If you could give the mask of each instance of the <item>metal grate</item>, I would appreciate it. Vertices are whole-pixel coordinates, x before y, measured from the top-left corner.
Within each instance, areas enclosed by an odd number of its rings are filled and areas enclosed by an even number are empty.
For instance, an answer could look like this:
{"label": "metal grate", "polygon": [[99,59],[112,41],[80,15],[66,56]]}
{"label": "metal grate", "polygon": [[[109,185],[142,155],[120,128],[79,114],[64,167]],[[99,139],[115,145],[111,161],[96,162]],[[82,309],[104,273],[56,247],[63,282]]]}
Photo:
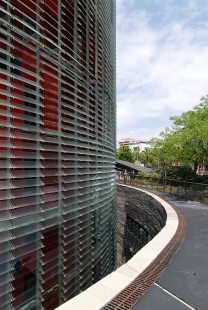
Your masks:
{"label": "metal grate", "polygon": [[153,285],[156,280],[161,274],[169,263],[173,256],[179,248],[185,237],[187,228],[187,223],[185,218],[182,212],[174,205],[168,202],[177,213],[179,222],[177,230],[175,234],[171,240],[157,257],[131,284],[121,292],[105,306],[101,310],[124,310],[131,309],[134,305],[142,296],[146,292],[149,287]]}
{"label": "metal grate", "polygon": [[124,225],[123,247],[122,260],[126,262],[134,256],[144,245],[148,243],[149,239],[148,238],[148,232],[137,222],[134,219],[127,215],[126,217],[126,221]]}

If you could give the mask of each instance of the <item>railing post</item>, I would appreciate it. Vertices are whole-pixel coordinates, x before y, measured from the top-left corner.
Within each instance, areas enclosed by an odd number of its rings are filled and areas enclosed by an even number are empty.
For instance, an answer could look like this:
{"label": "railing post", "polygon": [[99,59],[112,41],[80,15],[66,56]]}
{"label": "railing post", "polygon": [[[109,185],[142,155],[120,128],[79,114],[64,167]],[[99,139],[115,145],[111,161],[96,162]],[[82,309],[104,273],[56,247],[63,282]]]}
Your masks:
{"label": "railing post", "polygon": [[[140,177],[135,176],[135,179],[134,186],[143,188],[166,192],[166,188],[169,184],[170,187],[169,192],[171,194],[175,194],[180,197],[180,186],[182,187],[182,191],[181,196],[183,196],[187,199],[189,196],[191,200],[191,193],[192,195],[192,199],[195,201],[197,197],[197,190],[199,194],[200,195],[199,199],[201,203],[205,203],[206,194],[205,190],[208,185],[208,184],[189,182],[162,178],[154,178],[154,181],[151,177],[150,179],[152,183],[150,185],[148,182],[148,178],[146,177]],[[116,183],[123,183],[123,179],[120,175],[120,179],[117,175],[116,178]],[[200,188],[199,191],[197,186],[201,186],[201,190]],[[128,185],[129,183],[129,177],[127,183]],[[174,188],[176,187],[177,189]]]}
{"label": "railing post", "polygon": [[185,199],[186,197],[186,182],[184,182],[184,189]]}
{"label": "railing post", "polygon": [[164,183],[164,188],[163,186],[164,189],[164,193],[166,190],[166,179],[163,179]]}
{"label": "railing post", "polygon": [[204,204],[204,184],[202,184],[202,201]]}
{"label": "railing post", "polygon": [[195,202],[195,183],[193,183],[193,199]]}

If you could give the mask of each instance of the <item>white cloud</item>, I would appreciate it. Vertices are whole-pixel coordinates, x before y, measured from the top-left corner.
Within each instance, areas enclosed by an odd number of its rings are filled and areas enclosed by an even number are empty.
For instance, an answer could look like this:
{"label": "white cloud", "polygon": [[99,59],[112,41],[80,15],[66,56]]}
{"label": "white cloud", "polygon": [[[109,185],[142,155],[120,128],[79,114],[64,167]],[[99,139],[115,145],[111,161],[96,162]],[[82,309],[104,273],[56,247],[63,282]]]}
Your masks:
{"label": "white cloud", "polygon": [[[194,9],[196,15],[200,13],[201,8],[197,7],[195,1],[191,1],[185,12],[176,5],[172,6],[164,7],[164,15],[162,19],[155,24],[151,20],[153,12],[146,13],[145,9],[140,10],[135,7],[132,11],[130,6],[124,1],[119,0],[117,4],[117,100],[118,108],[117,113],[118,117],[118,138],[134,135],[134,138],[144,138],[144,135],[149,138],[156,135],[164,128],[162,122],[158,127],[158,119],[161,119],[165,127],[168,122],[169,116],[181,113],[199,103],[200,97],[208,93],[208,45],[207,41],[208,29],[208,23],[202,20],[192,25],[187,14]],[[166,20],[168,15],[178,10],[183,13],[184,19],[180,17]],[[151,124],[151,128],[139,127],[145,120]],[[153,128],[155,120],[157,124],[157,128]]]}

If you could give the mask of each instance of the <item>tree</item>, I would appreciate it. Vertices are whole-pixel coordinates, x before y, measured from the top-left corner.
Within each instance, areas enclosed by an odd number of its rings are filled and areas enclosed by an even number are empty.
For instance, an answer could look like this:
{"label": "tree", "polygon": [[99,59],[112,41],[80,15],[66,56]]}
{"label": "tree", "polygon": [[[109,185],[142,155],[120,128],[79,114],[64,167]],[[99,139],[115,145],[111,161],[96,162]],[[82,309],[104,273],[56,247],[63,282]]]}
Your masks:
{"label": "tree", "polygon": [[137,164],[139,160],[140,162],[140,155],[141,155],[139,146],[138,146],[134,148],[133,154],[134,162],[137,162]]}
{"label": "tree", "polygon": [[163,170],[165,172],[162,174],[166,175],[166,171],[168,166],[169,166],[173,163],[178,164],[176,163],[180,162],[181,155],[180,151],[181,151],[178,139],[178,135],[172,130],[166,127],[165,131],[160,133],[160,138],[154,138],[149,141],[150,145],[153,147],[151,151],[153,157],[155,162],[155,168],[159,169],[159,168]]}
{"label": "tree", "polygon": [[150,166],[155,168],[157,164],[157,160],[154,153],[153,153],[151,149],[147,148],[143,150],[139,155],[139,159],[142,164],[144,164],[144,166]]}
{"label": "tree", "polygon": [[200,104],[194,107],[193,109],[183,113],[179,116],[174,116],[170,118],[173,122],[172,129],[168,128],[163,132],[160,133],[160,138],[154,138],[150,140],[150,143],[153,148],[152,152],[157,156],[158,160],[158,166],[166,167],[173,163],[176,164],[193,165],[195,173],[196,173],[198,165],[202,164],[208,167],[208,121],[207,123],[208,115],[208,97],[203,97]]}
{"label": "tree", "polygon": [[208,138],[207,134],[208,130],[208,125],[207,121],[208,117],[208,97],[203,97],[200,104],[194,107],[193,109],[183,113],[178,117],[176,116],[169,118],[174,121],[174,130],[180,133],[180,138],[181,148],[183,149],[182,158],[183,163],[191,163],[194,167],[194,171],[196,172],[198,164],[202,164],[207,166],[208,162]]}
{"label": "tree", "polygon": [[122,146],[117,150],[116,155],[116,157],[117,159],[125,161],[134,163],[134,158],[133,153],[129,147],[130,146]]}
{"label": "tree", "polygon": [[150,150],[148,149],[146,149],[142,151],[140,155],[140,160],[143,165],[144,163],[144,166],[147,166],[150,161]]}

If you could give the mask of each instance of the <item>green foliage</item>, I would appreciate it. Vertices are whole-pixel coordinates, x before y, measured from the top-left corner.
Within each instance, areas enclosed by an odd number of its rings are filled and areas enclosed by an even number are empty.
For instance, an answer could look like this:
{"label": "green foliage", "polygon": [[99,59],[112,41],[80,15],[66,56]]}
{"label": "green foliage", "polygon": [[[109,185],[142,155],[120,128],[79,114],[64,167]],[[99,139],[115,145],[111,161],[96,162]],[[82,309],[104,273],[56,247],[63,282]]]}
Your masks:
{"label": "green foliage", "polygon": [[172,166],[166,168],[166,172],[163,168],[158,170],[161,178],[165,178],[166,177],[168,179],[178,180],[185,181],[191,181],[194,179],[195,175],[194,171],[188,166]]}
{"label": "green foliage", "polygon": [[143,165],[144,163],[144,166],[148,166],[148,163],[150,163],[151,151],[148,149],[146,149],[140,153],[140,161]]}
{"label": "green foliage", "polygon": [[147,174],[147,173],[139,171],[137,174],[137,176],[141,178],[150,176]]}
{"label": "green foliage", "polygon": [[166,171],[163,169],[159,169],[157,170],[161,178],[164,178],[174,180],[183,181],[187,182],[200,183],[207,184],[208,182],[208,177],[205,175],[196,175],[194,171],[188,166],[171,166],[173,167],[168,167],[167,166]]}
{"label": "green foliage", "polygon": [[157,160],[157,166],[163,168],[165,174],[168,166],[173,163],[180,163],[180,165],[193,165],[195,174],[199,164],[204,164],[208,169],[208,121],[207,123],[208,115],[208,97],[203,97],[200,104],[194,107],[193,110],[190,110],[181,114],[181,116],[174,116],[170,118],[173,122],[172,128],[168,128],[163,132],[160,133],[160,138],[155,138],[151,139],[150,143],[153,148],[152,152]]}
{"label": "green foliage", "polygon": [[133,153],[129,147],[130,146],[123,146],[119,148],[116,153],[116,157],[117,159],[125,161],[134,163],[134,158]]}
{"label": "green foliage", "polygon": [[138,179],[143,181],[141,182],[144,184],[153,184],[151,185],[157,184],[158,179],[159,175],[156,173],[155,173],[151,175],[144,172],[140,172],[140,170],[137,174]]}
{"label": "green foliage", "polygon": [[159,178],[159,174],[155,172],[150,176],[153,178]]}
{"label": "green foliage", "polygon": [[140,149],[141,148],[137,147],[133,149],[135,150],[131,153],[133,153],[133,158],[135,163],[138,159],[140,162],[141,151],[140,153]]}

